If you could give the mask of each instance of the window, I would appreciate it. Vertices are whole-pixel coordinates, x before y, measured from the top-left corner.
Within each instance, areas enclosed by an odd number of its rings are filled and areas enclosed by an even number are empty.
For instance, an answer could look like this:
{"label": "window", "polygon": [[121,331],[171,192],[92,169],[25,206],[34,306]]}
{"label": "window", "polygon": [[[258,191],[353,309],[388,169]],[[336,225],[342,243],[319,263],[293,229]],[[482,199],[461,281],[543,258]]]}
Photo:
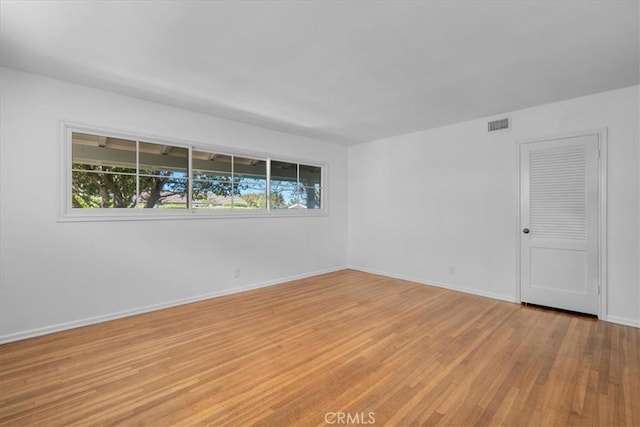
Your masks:
{"label": "window", "polygon": [[159,211],[167,215],[212,216],[226,212],[268,214],[284,214],[286,209],[292,213],[296,211],[322,208],[322,166],[282,161],[271,161],[269,157],[238,154],[175,143],[168,143],[132,137],[122,137],[69,129],[70,168],[66,186],[65,215],[74,217],[91,216],[93,212],[103,216],[133,215],[142,218],[146,217],[143,212]]}
{"label": "window", "polygon": [[188,167],[189,163],[189,149],[182,147],[156,144],[148,142],[138,142],[138,201],[138,207],[145,208],[184,209],[188,208],[188,201],[185,195],[188,193],[189,179]]}
{"label": "window", "polygon": [[188,205],[186,196],[188,192],[189,178],[188,170],[189,158],[188,148],[72,132],[72,208],[147,208],[186,209]]}
{"label": "window", "polygon": [[136,141],[111,138],[108,148],[106,144],[107,137],[78,133],[73,133],[72,144],[72,208],[132,208],[137,206],[137,178]]}
{"label": "window", "polygon": [[267,160],[249,158],[204,151],[193,151],[193,179],[192,206],[196,209],[267,209]]}
{"label": "window", "polygon": [[273,209],[321,209],[321,168],[317,166],[313,166],[279,161],[271,161],[271,183],[272,205]]}

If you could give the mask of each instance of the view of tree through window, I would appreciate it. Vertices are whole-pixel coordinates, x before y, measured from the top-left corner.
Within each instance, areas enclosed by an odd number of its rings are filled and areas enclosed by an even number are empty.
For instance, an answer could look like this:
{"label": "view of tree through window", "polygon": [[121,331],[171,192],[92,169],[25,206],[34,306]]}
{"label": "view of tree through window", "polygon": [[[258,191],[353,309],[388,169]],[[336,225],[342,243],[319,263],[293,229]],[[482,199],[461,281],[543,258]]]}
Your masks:
{"label": "view of tree through window", "polygon": [[266,209],[267,179],[266,160],[255,159],[194,150],[192,171],[193,175],[193,208],[206,209],[224,208],[245,209]]}
{"label": "view of tree through window", "polygon": [[[189,160],[189,148],[171,145],[72,132],[72,177],[71,200],[72,208],[111,208],[214,209],[319,209],[321,205],[321,167],[276,161],[271,161],[271,176],[269,181],[267,160],[226,154],[192,148]],[[271,186],[269,195],[268,182]]]}
{"label": "view of tree through window", "polygon": [[182,209],[187,208],[186,197],[188,190],[188,174],[189,152],[187,148],[143,142],[139,142],[138,151],[139,180],[138,207],[151,208],[159,207],[163,208]]}
{"label": "view of tree through window", "polygon": [[321,206],[321,168],[317,166],[312,166],[280,161],[271,161],[271,189],[272,197],[275,196],[276,200],[272,202],[272,207],[278,209],[319,209]]}
{"label": "view of tree through window", "polygon": [[[72,156],[73,160],[72,171],[72,206],[76,208],[134,208],[137,204],[137,168],[136,141],[125,140],[93,135],[73,133]],[[107,148],[107,138],[110,143]]]}

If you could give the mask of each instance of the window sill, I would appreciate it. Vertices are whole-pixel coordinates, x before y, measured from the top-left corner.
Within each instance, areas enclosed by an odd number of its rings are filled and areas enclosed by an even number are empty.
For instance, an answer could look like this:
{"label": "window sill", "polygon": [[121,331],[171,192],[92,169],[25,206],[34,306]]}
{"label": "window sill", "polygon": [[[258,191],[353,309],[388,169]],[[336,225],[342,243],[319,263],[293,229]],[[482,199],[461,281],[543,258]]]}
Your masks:
{"label": "window sill", "polygon": [[63,214],[58,218],[57,222],[61,223],[70,222],[88,222],[133,221],[174,220],[230,219],[243,218],[271,218],[294,217],[300,218],[307,217],[319,217],[328,216],[328,211],[325,209],[291,210],[284,209],[280,210],[275,209],[270,211],[264,210],[252,211],[234,210],[213,212],[209,211],[203,212],[199,210],[186,210],[179,212],[174,211],[166,212],[160,212],[156,209],[152,210],[136,210],[136,212],[115,212],[110,209],[94,209],[89,211],[69,212]]}

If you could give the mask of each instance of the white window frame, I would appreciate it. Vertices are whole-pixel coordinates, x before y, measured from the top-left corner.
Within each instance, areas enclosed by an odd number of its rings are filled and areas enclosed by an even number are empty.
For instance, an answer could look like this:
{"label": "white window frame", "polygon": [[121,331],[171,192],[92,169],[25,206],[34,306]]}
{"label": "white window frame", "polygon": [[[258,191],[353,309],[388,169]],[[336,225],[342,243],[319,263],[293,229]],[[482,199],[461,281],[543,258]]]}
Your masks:
{"label": "white window frame", "polygon": [[[59,195],[59,209],[58,222],[161,220],[190,219],[247,218],[282,217],[313,217],[329,215],[327,192],[328,163],[324,163],[274,154],[233,149],[228,147],[155,136],[66,122],[62,122],[61,127]],[[128,208],[72,208],[72,136],[74,132],[187,148],[189,152],[189,182],[187,195],[190,205],[192,193],[192,154],[193,150],[206,151],[224,155],[252,158],[266,161],[267,209],[205,209],[189,207],[185,209],[150,209]],[[320,209],[272,209],[270,205],[271,183],[271,160],[288,162],[312,166],[321,167],[321,180]]]}

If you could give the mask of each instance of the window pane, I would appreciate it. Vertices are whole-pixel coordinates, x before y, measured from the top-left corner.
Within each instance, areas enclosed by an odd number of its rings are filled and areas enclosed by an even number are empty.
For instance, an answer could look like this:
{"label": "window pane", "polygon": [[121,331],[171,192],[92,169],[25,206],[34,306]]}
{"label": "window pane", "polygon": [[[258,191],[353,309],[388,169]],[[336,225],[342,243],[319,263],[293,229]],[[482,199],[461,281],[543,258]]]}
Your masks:
{"label": "window pane", "polygon": [[311,187],[323,185],[321,183],[321,172],[322,168],[317,166],[304,165],[300,164],[299,167],[299,180],[304,186]]}
{"label": "window pane", "polygon": [[162,177],[171,176],[180,177],[186,177],[188,174],[188,156],[189,150],[186,148],[167,145],[139,142],[139,149],[140,174]]}
{"label": "window pane", "polygon": [[130,208],[135,207],[136,201],[136,179],[135,175],[128,175],[98,172],[90,169],[97,166],[85,166],[86,170],[78,170],[72,172],[72,208]]}
{"label": "window pane", "polygon": [[72,156],[74,169],[87,169],[125,173],[136,173],[136,142],[134,141],[74,132],[72,135]]}
{"label": "window pane", "polygon": [[286,209],[293,205],[297,204],[300,201],[298,185],[296,181],[277,181],[271,180],[272,206],[273,209]]}
{"label": "window pane", "polygon": [[187,208],[188,179],[178,178],[170,176],[154,177],[140,176],[140,182],[139,207],[146,208],[154,208],[183,209]]}
{"label": "window pane", "polygon": [[234,174],[236,177],[240,177],[262,179],[266,179],[266,161],[264,160],[255,159],[239,157],[234,156]]}
{"label": "window pane", "polygon": [[198,209],[231,208],[231,195],[233,194],[232,175],[232,156],[228,155],[205,151],[193,150],[192,169],[193,167],[193,196],[192,207]]}
{"label": "window pane", "polygon": [[72,208],[130,208],[135,206],[135,198],[136,185],[135,181],[136,165],[136,142],[134,141],[89,134],[72,132]]}
{"label": "window pane", "polygon": [[321,188],[318,186],[314,187],[303,187],[303,191],[301,193],[301,204],[307,209],[321,209]]}
{"label": "window pane", "polygon": [[292,181],[297,182],[297,163],[292,163],[277,161],[271,161],[271,176],[272,180],[279,181]]}
{"label": "window pane", "polygon": [[273,209],[286,209],[295,204],[299,201],[297,176],[298,177],[297,163],[292,163],[280,161],[271,161],[271,189],[272,199],[271,201]]}
{"label": "window pane", "polygon": [[231,196],[233,187],[230,177],[219,177],[225,179],[219,180],[205,180],[199,179],[193,181],[193,198],[192,207],[198,209],[231,208]]}
{"label": "window pane", "polygon": [[267,191],[267,181],[265,176],[264,178],[252,177],[236,177],[236,188],[238,188],[240,194],[234,200],[234,207],[239,207],[249,209],[267,209],[266,197]]}
{"label": "window pane", "polygon": [[193,170],[193,177],[197,179],[204,179],[215,180],[222,176],[227,177],[231,177],[232,161],[232,157],[228,155],[193,150],[192,166]]}
{"label": "window pane", "polygon": [[256,159],[234,156],[234,194],[233,207],[245,209],[266,209],[267,205],[266,201],[267,181],[267,177],[266,172],[267,168],[267,164],[265,160]]}

